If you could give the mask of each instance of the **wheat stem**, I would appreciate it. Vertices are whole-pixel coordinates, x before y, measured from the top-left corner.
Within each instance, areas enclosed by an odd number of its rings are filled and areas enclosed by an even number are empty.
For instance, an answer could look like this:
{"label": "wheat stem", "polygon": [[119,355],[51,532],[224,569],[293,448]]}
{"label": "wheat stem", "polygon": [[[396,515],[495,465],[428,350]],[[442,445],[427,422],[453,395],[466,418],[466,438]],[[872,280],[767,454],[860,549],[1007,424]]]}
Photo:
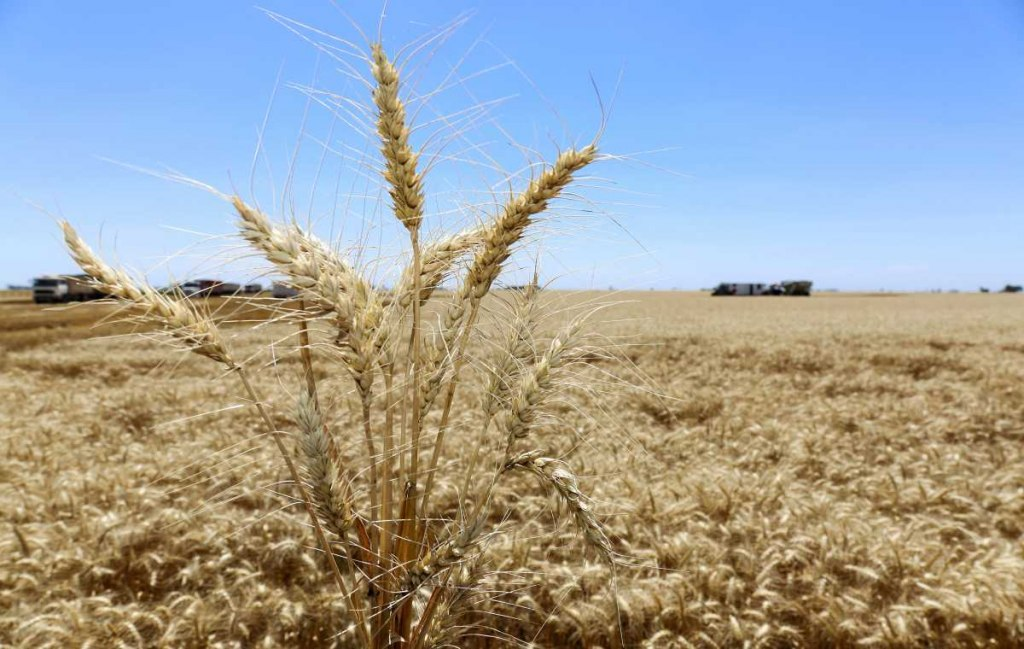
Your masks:
{"label": "wheat stem", "polygon": [[[305,317],[301,317],[298,324],[299,330],[299,334],[300,356],[303,368],[303,372],[306,383],[307,393],[312,400],[315,407],[319,410],[316,380],[313,365],[311,347],[311,343],[307,323]],[[300,299],[298,305],[298,309],[301,313],[305,313],[305,301]]]}
{"label": "wheat stem", "polygon": [[[390,576],[394,565],[391,560],[392,536],[394,527],[393,494],[393,457],[395,452],[394,443],[394,416],[393,412],[394,402],[393,369],[392,364],[382,369],[385,387],[385,427],[383,439],[383,456],[381,483],[381,563],[385,574]],[[389,584],[385,584],[384,589],[388,588]]]}

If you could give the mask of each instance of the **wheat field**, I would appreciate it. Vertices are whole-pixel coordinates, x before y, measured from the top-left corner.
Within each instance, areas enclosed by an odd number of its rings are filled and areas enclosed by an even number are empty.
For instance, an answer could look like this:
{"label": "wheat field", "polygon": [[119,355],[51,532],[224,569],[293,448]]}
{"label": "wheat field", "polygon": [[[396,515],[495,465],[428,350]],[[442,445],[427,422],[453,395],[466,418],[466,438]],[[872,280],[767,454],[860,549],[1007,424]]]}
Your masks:
{"label": "wheat field", "polygon": [[[711,647],[1014,647],[1024,638],[1024,300],[1004,295],[819,295],[809,298],[713,298],[697,293],[549,293],[542,298],[562,305],[612,302],[592,322],[610,353],[585,357],[535,436],[547,455],[571,462],[618,559],[611,565],[599,560],[553,498],[525,474],[498,485],[493,516],[510,517],[461,571],[478,571],[478,587],[451,601],[447,630],[430,639],[434,646]],[[301,506],[287,488],[288,474],[241,389],[203,358],[168,348],[161,339],[123,338],[130,324],[102,324],[116,309],[98,303],[58,310],[7,301],[0,305],[0,404],[5,462],[1,465],[0,645],[23,647],[295,647],[358,646]],[[288,432],[302,373],[291,324],[266,321],[270,308],[218,303],[224,335],[250,368],[276,426]],[[350,382],[320,362],[314,367],[343,458],[362,451]],[[449,433],[452,467],[462,466],[479,443],[480,410],[466,408],[454,417]],[[442,464],[434,500],[446,519],[457,519],[462,472]],[[504,314],[511,294],[502,291],[484,301],[484,328]],[[483,386],[469,383],[468,400],[483,399]]]}

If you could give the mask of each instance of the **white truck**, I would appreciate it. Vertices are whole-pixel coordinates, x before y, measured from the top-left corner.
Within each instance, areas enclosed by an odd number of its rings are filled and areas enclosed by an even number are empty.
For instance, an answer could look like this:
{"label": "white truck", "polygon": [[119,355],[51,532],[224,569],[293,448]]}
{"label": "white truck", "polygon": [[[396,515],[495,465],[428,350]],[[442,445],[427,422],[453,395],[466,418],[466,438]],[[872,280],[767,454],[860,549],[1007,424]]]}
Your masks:
{"label": "white truck", "polygon": [[106,295],[97,289],[91,284],[87,275],[74,275],[72,276],[43,276],[33,280],[33,302],[38,303],[56,303],[76,301],[86,301],[104,298]]}

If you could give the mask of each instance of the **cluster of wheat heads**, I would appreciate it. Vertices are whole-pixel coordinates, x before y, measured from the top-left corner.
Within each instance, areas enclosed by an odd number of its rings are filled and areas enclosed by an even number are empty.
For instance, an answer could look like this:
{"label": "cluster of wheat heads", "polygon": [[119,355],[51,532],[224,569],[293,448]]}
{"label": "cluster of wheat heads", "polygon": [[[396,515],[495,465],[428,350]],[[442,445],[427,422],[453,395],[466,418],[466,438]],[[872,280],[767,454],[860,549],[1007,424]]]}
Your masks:
{"label": "cluster of wheat heads", "polygon": [[[368,57],[375,83],[372,98],[391,212],[408,234],[410,263],[390,291],[378,287],[351,262],[297,224],[276,222],[238,196],[231,196],[241,236],[299,291],[304,306],[301,338],[305,381],[290,431],[280,431],[243,363],[232,354],[214,319],[185,297],[163,294],[102,261],[66,222],[61,223],[71,256],[104,292],[136,309],[180,346],[218,363],[239,380],[284,461],[322,552],[324,569],[331,572],[347,612],[337,631],[366,647],[422,647],[452,644],[463,627],[458,618],[482,573],[477,563],[484,541],[503,524],[504,512],[492,512],[494,486],[512,472],[531,473],[565,509],[585,545],[606,564],[615,563],[610,540],[568,464],[530,447],[531,432],[540,421],[545,402],[558,392],[566,367],[579,358],[583,318],[576,318],[550,339],[535,336],[539,294],[535,285],[517,294],[506,337],[488,364],[468,363],[470,341],[480,334],[482,302],[494,287],[516,247],[547,208],[598,155],[595,143],[564,150],[519,192],[511,192],[489,220],[472,229],[429,241],[421,240],[425,200],[421,153],[411,147],[405,106],[400,91],[400,70],[377,43]],[[498,439],[498,457],[484,458],[477,452],[459,480],[463,491],[458,515],[435,513],[430,501],[445,454],[445,434],[462,404],[456,397],[461,380],[486,383],[482,435]],[[331,327],[329,362],[351,378],[357,402],[362,465],[345,462],[338,450],[339,435],[349,439],[353,431],[332,429],[317,387],[305,318]],[[423,310],[441,282],[455,275],[458,288],[433,300],[441,304],[436,318],[428,321]],[[287,435],[297,436],[297,462],[287,445]]]}

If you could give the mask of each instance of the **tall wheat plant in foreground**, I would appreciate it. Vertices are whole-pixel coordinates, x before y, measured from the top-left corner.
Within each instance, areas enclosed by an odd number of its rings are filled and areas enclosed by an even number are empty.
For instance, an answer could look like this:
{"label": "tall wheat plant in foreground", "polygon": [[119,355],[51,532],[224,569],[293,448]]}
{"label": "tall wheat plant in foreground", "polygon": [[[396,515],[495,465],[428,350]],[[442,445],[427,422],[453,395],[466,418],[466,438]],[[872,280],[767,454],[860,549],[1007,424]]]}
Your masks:
{"label": "tall wheat plant in foreground", "polygon": [[[488,221],[472,229],[428,241],[421,236],[426,200],[419,152],[411,147],[399,69],[377,43],[368,57],[374,82],[372,100],[391,211],[407,232],[410,263],[391,290],[379,289],[351,262],[295,223],[279,224],[238,196],[231,196],[241,236],[300,292],[305,383],[293,414],[294,430],[279,430],[244,364],[231,352],[214,319],[187,298],[162,293],[102,261],[65,221],[61,225],[70,254],[102,291],[142,312],[142,317],[181,346],[220,365],[239,381],[286,465],[321,552],[346,611],[336,630],[366,647],[421,647],[451,645],[462,627],[453,618],[479,580],[479,558],[487,538],[501,527],[505,512],[494,512],[494,488],[511,473],[528,472],[561,503],[585,544],[601,559],[613,565],[613,551],[602,524],[592,513],[570,466],[531,448],[531,434],[580,349],[582,318],[577,318],[543,344],[535,333],[540,305],[535,285],[517,293],[501,348],[484,366],[468,362],[470,344],[480,335],[482,303],[505,269],[512,253],[548,207],[598,155],[595,144],[564,150],[517,193],[511,192]],[[499,457],[483,458],[476,452],[465,474],[451,480],[461,485],[461,514],[447,519],[431,507],[438,471],[446,466],[446,434],[459,407],[483,408],[483,439],[498,440]],[[331,429],[318,392],[305,320],[329,321],[332,342],[328,360],[352,379],[361,431]],[[441,306],[438,317],[426,319],[423,308],[441,282],[457,274],[457,288],[449,295],[433,297]],[[486,386],[482,403],[466,406],[457,398],[460,384],[469,380]],[[361,464],[344,463],[338,446],[359,437]]]}

